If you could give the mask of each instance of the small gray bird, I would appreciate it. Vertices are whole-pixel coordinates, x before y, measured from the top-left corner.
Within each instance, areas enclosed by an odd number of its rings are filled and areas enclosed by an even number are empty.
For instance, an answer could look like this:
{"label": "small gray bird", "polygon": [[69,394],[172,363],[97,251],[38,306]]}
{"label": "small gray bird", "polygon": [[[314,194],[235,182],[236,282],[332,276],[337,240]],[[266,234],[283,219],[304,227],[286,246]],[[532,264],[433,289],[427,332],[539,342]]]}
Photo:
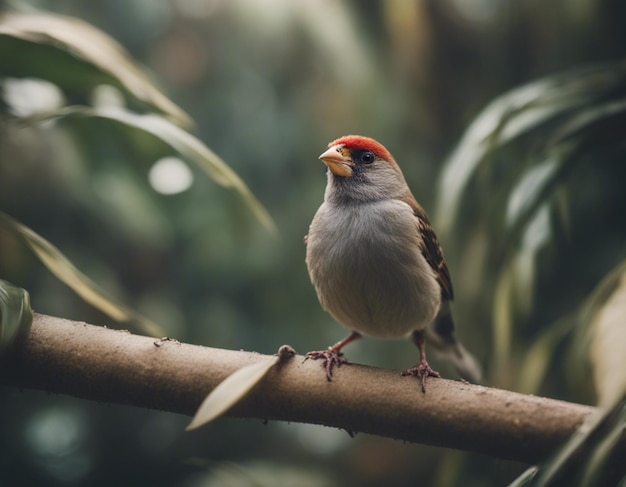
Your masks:
{"label": "small gray bird", "polygon": [[384,338],[411,338],[420,350],[420,360],[417,366],[406,370],[401,374],[418,377],[424,392],[426,376],[441,377],[427,363],[425,351],[425,336],[440,354],[452,362],[462,377],[478,382],[481,376],[480,366],[456,338],[449,303],[453,298],[452,284],[441,247],[424,210],[412,195],[400,168],[388,150],[378,142],[368,137],[349,135],[333,141],[319,158],[328,166],[324,200],[314,217],[306,238],[306,264],[321,305],[342,325],[353,332],[345,339],[322,351],[309,352],[306,357],[312,359],[322,359],[328,381],[332,379],[333,369],[347,362],[341,351],[344,346],[363,335]]}

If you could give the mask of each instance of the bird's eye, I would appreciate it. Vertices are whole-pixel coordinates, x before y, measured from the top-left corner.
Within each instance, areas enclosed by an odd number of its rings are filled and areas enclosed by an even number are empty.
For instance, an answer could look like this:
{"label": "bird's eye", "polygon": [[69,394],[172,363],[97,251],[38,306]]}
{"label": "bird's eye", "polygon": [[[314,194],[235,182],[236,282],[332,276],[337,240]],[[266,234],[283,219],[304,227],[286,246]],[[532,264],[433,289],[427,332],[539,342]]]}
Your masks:
{"label": "bird's eye", "polygon": [[370,164],[374,162],[375,158],[374,154],[370,151],[367,151],[362,154],[360,158],[362,163],[366,164]]}

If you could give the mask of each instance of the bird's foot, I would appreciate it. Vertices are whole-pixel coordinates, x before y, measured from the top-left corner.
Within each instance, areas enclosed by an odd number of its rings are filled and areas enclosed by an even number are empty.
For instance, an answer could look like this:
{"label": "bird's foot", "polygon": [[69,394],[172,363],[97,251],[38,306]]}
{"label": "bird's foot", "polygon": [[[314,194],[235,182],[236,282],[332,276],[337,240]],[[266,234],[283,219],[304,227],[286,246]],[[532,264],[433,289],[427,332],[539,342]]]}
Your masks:
{"label": "bird's foot", "polygon": [[326,377],[329,382],[332,380],[332,375],[334,367],[340,367],[341,365],[349,363],[348,360],[343,357],[343,354],[332,347],[329,347],[328,349],[320,351],[314,351],[308,352],[305,356],[305,361],[309,359],[315,360],[322,359],[322,366],[326,372]]}
{"label": "bird's foot", "polygon": [[439,378],[441,377],[440,373],[432,369],[427,362],[420,362],[418,365],[412,368],[403,370],[401,373],[402,376],[413,376],[421,380],[421,388],[423,393],[425,393],[425,381],[426,377],[434,377]]}

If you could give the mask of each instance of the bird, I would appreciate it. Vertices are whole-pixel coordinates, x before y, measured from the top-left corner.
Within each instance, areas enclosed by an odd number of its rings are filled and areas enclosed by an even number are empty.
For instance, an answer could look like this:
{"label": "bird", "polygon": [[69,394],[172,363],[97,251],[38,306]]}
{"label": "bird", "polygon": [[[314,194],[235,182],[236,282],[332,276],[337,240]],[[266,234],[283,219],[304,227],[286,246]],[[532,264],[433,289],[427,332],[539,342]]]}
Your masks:
{"label": "bird", "polygon": [[414,376],[420,381],[422,393],[426,391],[425,382],[427,377],[440,377],[439,373],[431,368],[426,358],[425,339],[444,358],[449,360],[464,379],[479,383],[482,370],[476,360],[457,339],[450,304],[454,297],[451,279],[441,246],[425,211],[413,195],[396,160],[382,144],[371,138],[358,135],[346,135],[332,141],[319,158],[327,167],[327,181],[323,202],[315,214],[305,237],[307,269],[321,306],[340,324],[351,332],[347,337],[324,350],[308,352],[304,359],[321,360],[328,381],[332,380],[334,368],[349,363],[341,351],[346,345],[364,336],[393,339],[409,338],[417,346],[420,356],[418,365],[400,372],[404,376]]}

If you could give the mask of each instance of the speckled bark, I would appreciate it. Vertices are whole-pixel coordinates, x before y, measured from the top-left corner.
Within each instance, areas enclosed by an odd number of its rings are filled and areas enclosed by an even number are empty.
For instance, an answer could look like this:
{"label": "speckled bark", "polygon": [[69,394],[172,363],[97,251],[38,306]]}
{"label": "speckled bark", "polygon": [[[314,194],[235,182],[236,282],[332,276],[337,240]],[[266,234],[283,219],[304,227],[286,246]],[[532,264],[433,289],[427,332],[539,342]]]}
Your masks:
{"label": "speckled bark", "polygon": [[[543,459],[566,439],[584,419],[595,411],[591,407],[442,379],[428,379],[425,395],[413,379],[400,376],[399,372],[356,365],[344,366],[335,371],[332,383],[327,381],[319,363],[297,356],[274,369],[228,414],[232,416],[320,424],[415,442],[481,452],[499,457],[534,463]],[[180,343],[174,340],[161,340],[43,315],[36,315],[30,334],[0,365],[0,383],[70,395],[86,399],[125,404],[191,415],[209,391],[235,370],[258,359],[260,355],[248,352],[222,350]]]}

